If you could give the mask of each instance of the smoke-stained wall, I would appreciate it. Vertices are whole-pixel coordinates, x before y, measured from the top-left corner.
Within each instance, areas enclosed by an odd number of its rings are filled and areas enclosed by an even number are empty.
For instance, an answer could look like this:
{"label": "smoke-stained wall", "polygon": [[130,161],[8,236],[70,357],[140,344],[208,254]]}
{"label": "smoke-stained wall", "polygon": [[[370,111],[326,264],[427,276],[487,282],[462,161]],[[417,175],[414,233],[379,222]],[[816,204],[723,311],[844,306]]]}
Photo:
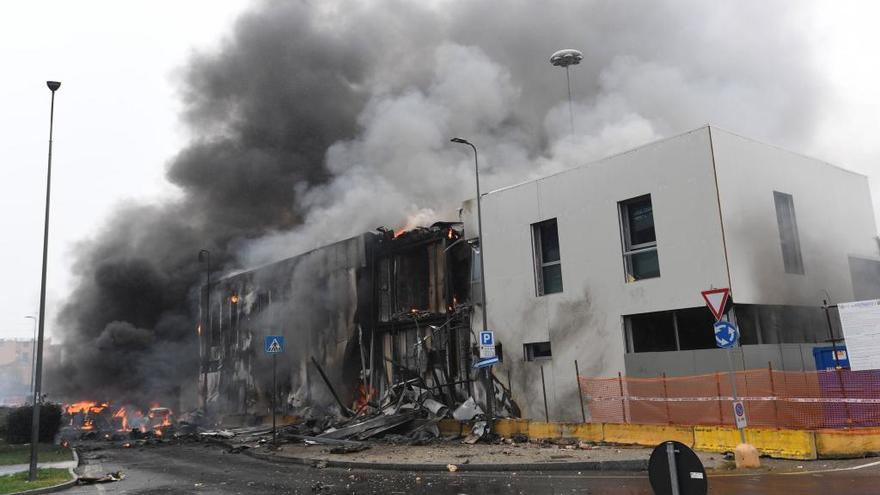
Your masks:
{"label": "smoke-stained wall", "polygon": [[[426,3],[398,0],[342,1],[264,1],[243,15],[217,51],[195,53],[178,77],[189,143],[166,164],[168,178],[180,194],[159,204],[122,204],[106,225],[92,233],[74,250],[76,283],[56,326],[65,347],[65,360],[50,363],[46,387],[54,396],[115,398],[136,404],[174,394],[175,384],[198,371],[197,316],[202,267],[195,260],[199,249],[210,249],[215,266],[225,273],[282,259],[383,225],[426,224],[439,217],[453,218],[460,201],[472,195],[473,157],[468,149],[447,143],[456,134],[478,144],[485,190],[544,175],[709,121],[770,141],[792,144],[809,139],[821,96],[822,72],[813,65],[795,6],[784,4],[712,4],[704,2],[499,2],[495,0],[456,0]],[[548,55],[564,46],[584,50],[585,62],[572,69],[574,132],[569,127],[564,74],[548,64]]]}
{"label": "smoke-stained wall", "polygon": [[[216,390],[209,390],[209,408],[220,416],[249,416],[270,414],[273,357],[264,350],[265,336],[284,335],[285,351],[276,357],[279,412],[305,414],[306,407],[338,412],[338,406],[311,359],[318,361],[344,403],[350,404],[360,365],[352,346],[357,344],[357,324],[368,323],[359,321],[359,287],[369,289],[365,249],[370,236],[366,234],[329,245],[258,269],[218,281],[211,286],[211,322],[202,335],[202,346],[208,353],[209,385],[216,385]],[[203,310],[203,319],[207,322],[207,312]]]}

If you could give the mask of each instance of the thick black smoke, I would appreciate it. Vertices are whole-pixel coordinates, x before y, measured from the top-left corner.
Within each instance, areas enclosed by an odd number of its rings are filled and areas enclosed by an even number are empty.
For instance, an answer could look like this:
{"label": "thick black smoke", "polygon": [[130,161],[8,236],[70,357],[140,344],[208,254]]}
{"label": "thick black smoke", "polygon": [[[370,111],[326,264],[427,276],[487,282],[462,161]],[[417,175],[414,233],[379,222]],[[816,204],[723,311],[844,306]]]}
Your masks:
{"label": "thick black smoke", "polygon": [[[266,2],[241,17],[217,53],[195,54],[181,81],[185,120],[194,138],[169,164],[167,178],[182,191],[180,199],[164,204],[122,206],[105,228],[79,246],[75,268],[78,284],[60,315],[64,356],[53,368],[47,384],[55,394],[71,398],[104,397],[141,403],[173,396],[179,384],[194,382],[198,367],[196,296],[202,273],[195,257],[200,249],[210,249],[215,265],[228,269],[253,266],[379,226],[451,216],[458,202],[471,196],[471,155],[447,142],[457,134],[479,143],[488,187],[497,187],[576,164],[710,122],[763,139],[793,146],[810,138],[814,116],[823,99],[801,29],[783,7],[702,2],[507,2],[484,0],[437,1],[430,5],[403,0]],[[570,136],[564,74],[547,62],[552,51],[569,47],[583,50],[585,61],[572,69],[576,132]]]}

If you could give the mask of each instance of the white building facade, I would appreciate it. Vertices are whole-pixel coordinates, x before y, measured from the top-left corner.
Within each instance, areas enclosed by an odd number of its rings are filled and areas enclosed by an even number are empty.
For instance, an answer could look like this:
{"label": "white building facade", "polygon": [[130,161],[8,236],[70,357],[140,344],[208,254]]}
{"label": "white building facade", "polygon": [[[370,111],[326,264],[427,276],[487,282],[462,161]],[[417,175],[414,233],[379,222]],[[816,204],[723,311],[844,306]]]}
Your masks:
{"label": "white building facade", "polygon": [[[711,314],[702,301],[701,290],[730,287],[732,304],[729,315],[741,328],[743,349],[736,356],[738,368],[812,369],[811,349],[830,338],[822,304],[880,297],[880,256],[867,178],[828,164],[707,126],[570,170],[486,194],[482,201],[489,324],[501,346],[503,360],[494,373],[511,388],[526,417],[543,418],[545,390],[550,420],[581,420],[574,360],[583,376],[676,376],[727,369],[727,358],[715,348]],[[466,222],[467,233],[477,232],[472,222]]]}

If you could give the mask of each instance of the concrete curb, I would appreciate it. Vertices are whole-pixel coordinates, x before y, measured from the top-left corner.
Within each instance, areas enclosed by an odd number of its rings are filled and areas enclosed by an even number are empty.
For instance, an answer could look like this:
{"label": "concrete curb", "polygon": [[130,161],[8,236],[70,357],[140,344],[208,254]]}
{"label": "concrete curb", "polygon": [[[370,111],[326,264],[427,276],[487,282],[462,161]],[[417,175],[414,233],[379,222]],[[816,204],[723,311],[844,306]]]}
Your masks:
{"label": "concrete curb", "polygon": [[72,450],[77,466],[75,467],[68,468],[68,471],[72,477],[72,479],[63,483],[57,485],[19,492],[15,492],[8,495],[37,495],[62,491],[75,486],[79,478],[75,471],[81,464],[81,459],[76,450],[72,448]]}
{"label": "concrete curb", "polygon": [[[485,472],[515,472],[542,471],[646,471],[648,466],[648,459],[638,460],[581,461],[569,462],[556,462],[517,464],[455,464],[458,471]],[[276,462],[314,466],[320,463],[326,463],[326,467],[377,470],[410,471],[434,471],[443,472],[448,471],[447,464],[425,464],[397,463],[381,462],[383,463],[328,460],[300,457],[291,457],[279,456],[245,449],[241,453],[260,460]]]}

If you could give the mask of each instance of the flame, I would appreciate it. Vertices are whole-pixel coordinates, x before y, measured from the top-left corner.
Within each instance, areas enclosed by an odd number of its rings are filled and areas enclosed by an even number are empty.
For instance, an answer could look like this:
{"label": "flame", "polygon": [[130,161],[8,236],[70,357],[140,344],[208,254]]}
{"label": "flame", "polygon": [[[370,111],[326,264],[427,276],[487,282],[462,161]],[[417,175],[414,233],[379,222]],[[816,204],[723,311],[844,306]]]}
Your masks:
{"label": "flame", "polygon": [[397,230],[394,231],[394,238],[396,238],[402,235],[407,232],[407,229],[405,228]]}
{"label": "flame", "polygon": [[120,429],[117,431],[126,431],[129,429],[128,425],[126,409],[124,406],[116,411],[113,415],[114,418],[121,418],[122,421]]}
{"label": "flame", "polygon": [[450,227],[447,232],[447,237],[450,241],[451,240],[455,239],[456,235],[455,231]]}
{"label": "flame", "polygon": [[87,414],[86,413],[98,414],[108,407],[108,403],[98,403],[90,401],[82,401],[65,406],[66,413],[71,415],[79,413]]}

